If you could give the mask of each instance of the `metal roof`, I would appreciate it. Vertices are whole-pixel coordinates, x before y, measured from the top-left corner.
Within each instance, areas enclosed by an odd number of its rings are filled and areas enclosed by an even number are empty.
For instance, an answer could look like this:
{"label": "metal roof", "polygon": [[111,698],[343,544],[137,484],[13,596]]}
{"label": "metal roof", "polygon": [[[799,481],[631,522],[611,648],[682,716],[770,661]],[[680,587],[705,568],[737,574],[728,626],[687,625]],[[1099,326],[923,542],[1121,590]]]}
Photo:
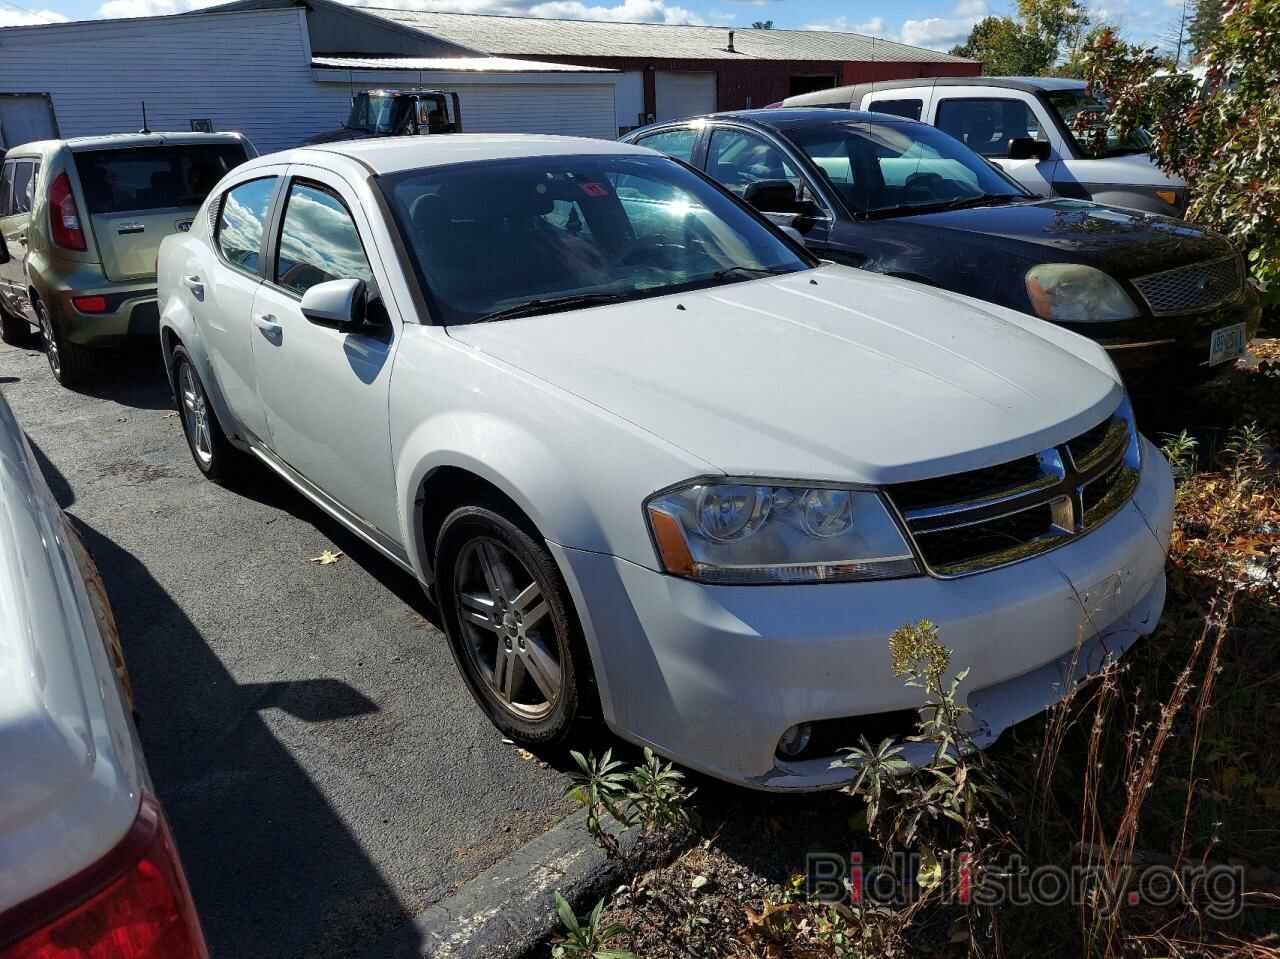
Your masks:
{"label": "metal roof", "polygon": [[816,30],[734,29],[734,50],[728,50],[730,28],[720,27],[632,23],[447,13],[369,6],[355,8],[466,47],[498,55],[519,56],[578,56],[681,59],[936,62],[972,63],[964,58],[858,34]]}
{"label": "metal roof", "polygon": [[439,58],[391,57],[348,57],[316,56],[311,60],[312,67],[369,70],[405,70],[428,71],[523,73],[532,72],[585,73],[616,73],[611,68],[586,66],[500,57],[457,57]]}

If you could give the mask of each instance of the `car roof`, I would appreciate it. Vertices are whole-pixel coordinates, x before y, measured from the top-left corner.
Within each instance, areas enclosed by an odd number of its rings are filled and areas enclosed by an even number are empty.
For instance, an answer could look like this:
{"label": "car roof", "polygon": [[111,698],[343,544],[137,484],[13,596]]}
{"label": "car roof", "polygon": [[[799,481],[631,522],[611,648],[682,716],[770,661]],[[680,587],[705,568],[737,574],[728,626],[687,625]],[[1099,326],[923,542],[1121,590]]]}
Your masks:
{"label": "car roof", "polygon": [[202,133],[157,131],[146,133],[121,133],[27,142],[14,147],[9,152],[9,156],[44,154],[64,146],[74,151],[101,149],[123,149],[174,144],[198,144],[244,142],[244,137],[238,133]]}
{"label": "car roof", "polygon": [[827,103],[842,100],[847,103],[872,92],[899,89],[913,89],[925,87],[952,87],[957,86],[988,87],[1019,90],[1027,92],[1062,90],[1086,90],[1088,85],[1085,81],[1071,78],[1007,76],[1003,77],[972,76],[958,77],[919,78],[849,85],[821,90],[787,99],[785,103],[798,106]]}
{"label": "car roof", "polygon": [[312,145],[290,151],[284,156],[277,154],[264,157],[270,162],[314,162],[316,154],[335,154],[353,159],[375,174],[383,174],[459,163],[541,156],[624,155],[653,155],[653,150],[628,144],[590,138],[519,134],[449,134],[374,138]]}
{"label": "car roof", "polygon": [[868,111],[819,107],[788,107],[784,108],[764,108],[714,113],[695,116],[676,121],[665,121],[653,124],[628,132],[623,139],[628,141],[661,129],[719,120],[725,120],[777,130],[784,130],[816,124],[827,124],[835,122],[848,122],[914,124],[918,122],[898,115]]}

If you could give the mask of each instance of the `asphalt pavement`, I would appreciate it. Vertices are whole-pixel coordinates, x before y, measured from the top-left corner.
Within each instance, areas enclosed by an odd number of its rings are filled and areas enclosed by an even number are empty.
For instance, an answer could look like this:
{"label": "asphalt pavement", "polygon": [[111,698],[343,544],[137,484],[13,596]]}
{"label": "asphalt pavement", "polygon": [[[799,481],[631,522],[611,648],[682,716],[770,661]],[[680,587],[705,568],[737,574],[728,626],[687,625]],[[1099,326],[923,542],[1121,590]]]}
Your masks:
{"label": "asphalt pavement", "polygon": [[[264,469],[234,491],[204,480],[190,458],[156,351],[103,355],[104,377],[82,393],[57,386],[41,352],[0,344],[0,386],[23,425],[54,493],[78,526],[106,581],[137,695],[141,735],[155,785],[173,826],[214,958],[363,956],[375,941],[390,955],[415,956],[422,945],[410,920],[560,821],[572,809],[561,797],[567,777],[561,764],[544,765],[505,744],[468,695],[417,582],[370,550]],[[312,562],[326,550],[343,553],[336,564]]]}

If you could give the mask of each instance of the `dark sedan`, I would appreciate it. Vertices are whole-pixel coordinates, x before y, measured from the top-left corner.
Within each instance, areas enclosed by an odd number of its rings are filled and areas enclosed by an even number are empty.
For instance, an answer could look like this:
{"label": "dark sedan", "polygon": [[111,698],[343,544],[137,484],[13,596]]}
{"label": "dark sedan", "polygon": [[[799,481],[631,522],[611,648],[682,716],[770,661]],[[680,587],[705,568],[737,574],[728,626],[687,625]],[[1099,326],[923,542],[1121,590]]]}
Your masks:
{"label": "dark sedan", "polygon": [[831,260],[936,286],[1036,315],[1093,338],[1105,346],[1130,385],[1139,390],[1207,378],[1231,366],[1261,322],[1260,304],[1240,257],[1224,237],[1181,220],[1082,201],[1036,197],[957,140],[928,125],[891,115],[827,109],[773,109],[712,115],[649,127],[628,134],[624,140],[657,149],[699,168],[780,225],[793,227],[816,254]]}

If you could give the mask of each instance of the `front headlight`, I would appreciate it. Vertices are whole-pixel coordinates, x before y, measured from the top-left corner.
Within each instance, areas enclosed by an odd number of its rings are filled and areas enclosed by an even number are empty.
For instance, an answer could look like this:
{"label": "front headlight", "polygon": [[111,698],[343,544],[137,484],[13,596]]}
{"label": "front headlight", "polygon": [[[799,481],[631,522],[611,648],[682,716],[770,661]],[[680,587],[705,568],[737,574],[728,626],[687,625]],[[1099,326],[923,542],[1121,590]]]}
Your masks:
{"label": "front headlight", "polygon": [[671,574],[710,583],[733,584],[809,583],[894,578],[920,573],[910,548],[881,498],[876,492],[832,486],[717,480],[699,481],[654,495],[645,504],[646,515],[663,569]]}
{"label": "front headlight", "polygon": [[1041,264],[1028,271],[1025,278],[1027,291],[1037,315],[1048,320],[1074,322],[1109,321],[1134,318],[1140,315],[1136,305],[1117,281],[1097,268],[1076,264]]}

